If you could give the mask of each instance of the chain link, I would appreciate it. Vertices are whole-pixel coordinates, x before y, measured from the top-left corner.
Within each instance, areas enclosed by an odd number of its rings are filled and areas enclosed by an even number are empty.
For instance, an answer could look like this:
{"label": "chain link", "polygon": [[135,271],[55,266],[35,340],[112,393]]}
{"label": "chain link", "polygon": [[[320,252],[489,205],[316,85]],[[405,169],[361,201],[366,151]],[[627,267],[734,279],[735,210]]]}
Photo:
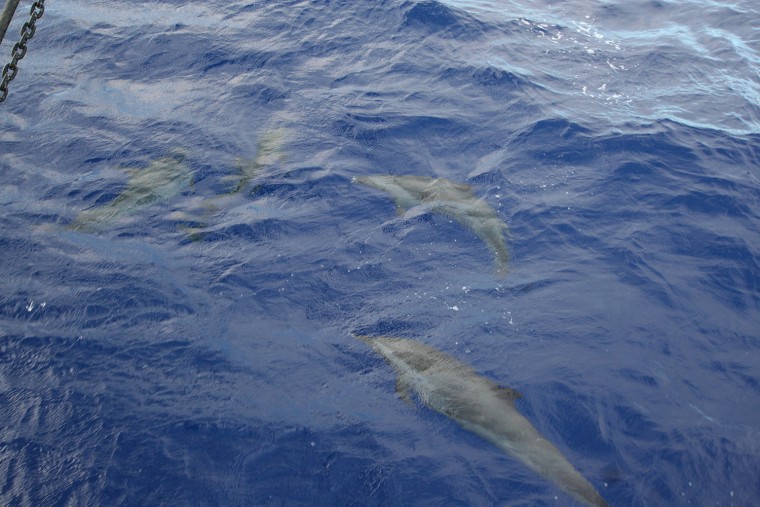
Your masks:
{"label": "chain link", "polygon": [[6,99],[8,94],[8,84],[15,78],[18,71],[18,62],[26,56],[27,48],[27,41],[33,37],[36,31],[36,21],[44,15],[44,0],[36,0],[32,5],[30,12],[30,17],[29,21],[24,23],[21,30],[21,39],[13,46],[11,62],[5,65],[2,72],[2,81],[0,84],[0,103]]}

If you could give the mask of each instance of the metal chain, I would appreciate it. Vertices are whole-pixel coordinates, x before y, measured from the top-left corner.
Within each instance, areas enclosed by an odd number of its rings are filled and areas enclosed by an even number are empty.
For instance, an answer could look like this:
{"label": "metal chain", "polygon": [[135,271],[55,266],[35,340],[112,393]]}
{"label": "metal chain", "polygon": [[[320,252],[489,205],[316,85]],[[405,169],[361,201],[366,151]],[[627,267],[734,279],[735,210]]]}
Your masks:
{"label": "metal chain", "polygon": [[4,66],[2,73],[2,81],[0,84],[0,103],[6,99],[8,92],[8,84],[15,78],[18,71],[18,62],[26,55],[27,49],[27,41],[32,38],[36,30],[36,21],[44,15],[44,0],[36,0],[32,5],[30,12],[30,20],[24,23],[21,30],[21,39],[12,47],[12,61]]}

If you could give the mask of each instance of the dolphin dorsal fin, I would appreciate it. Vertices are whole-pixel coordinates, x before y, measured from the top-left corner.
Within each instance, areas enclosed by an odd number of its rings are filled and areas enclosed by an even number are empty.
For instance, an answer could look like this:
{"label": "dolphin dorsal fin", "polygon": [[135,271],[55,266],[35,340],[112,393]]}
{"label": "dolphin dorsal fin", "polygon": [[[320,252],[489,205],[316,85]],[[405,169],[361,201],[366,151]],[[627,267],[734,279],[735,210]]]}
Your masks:
{"label": "dolphin dorsal fin", "polygon": [[515,400],[523,398],[523,395],[518,391],[512,388],[504,386],[497,384],[493,384],[492,390],[501,398],[509,403],[513,404]]}

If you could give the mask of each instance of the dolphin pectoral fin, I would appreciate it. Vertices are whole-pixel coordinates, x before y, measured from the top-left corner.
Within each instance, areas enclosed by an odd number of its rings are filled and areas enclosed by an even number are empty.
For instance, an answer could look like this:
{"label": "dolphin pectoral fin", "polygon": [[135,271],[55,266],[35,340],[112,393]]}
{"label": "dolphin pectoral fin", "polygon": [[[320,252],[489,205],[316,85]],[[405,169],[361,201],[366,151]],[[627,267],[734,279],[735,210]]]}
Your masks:
{"label": "dolphin pectoral fin", "polygon": [[411,398],[409,385],[403,381],[399,378],[397,378],[396,383],[396,394],[406,403],[411,406],[415,406],[414,405]]}
{"label": "dolphin pectoral fin", "polygon": [[398,209],[402,210],[402,214],[406,220],[410,220],[422,216],[426,215],[430,213],[434,210],[432,206],[426,203],[418,204],[411,206],[407,206],[401,203],[397,203]]}
{"label": "dolphin pectoral fin", "polygon": [[399,216],[404,216],[408,219],[414,218],[431,212],[432,208],[429,203],[411,202],[407,199],[397,198],[399,199],[393,199],[396,205],[396,209]]}

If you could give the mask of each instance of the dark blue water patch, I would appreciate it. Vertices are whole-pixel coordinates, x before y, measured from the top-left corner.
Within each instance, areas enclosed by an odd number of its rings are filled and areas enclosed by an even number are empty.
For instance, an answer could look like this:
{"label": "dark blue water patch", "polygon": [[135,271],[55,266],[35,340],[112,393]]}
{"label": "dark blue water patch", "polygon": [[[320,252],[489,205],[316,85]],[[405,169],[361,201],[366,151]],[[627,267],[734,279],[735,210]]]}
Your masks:
{"label": "dark blue water patch", "polygon": [[659,74],[655,69],[668,68],[672,68],[678,65],[685,55],[682,46],[679,44],[662,42],[655,47],[638,52],[632,50],[629,57],[639,59],[643,62],[639,65],[637,75],[632,79],[637,79],[643,82],[647,82],[656,81]]}
{"label": "dark blue water patch", "polygon": [[693,143],[684,143],[682,138],[684,129],[693,131],[693,135],[703,135],[697,129],[693,129],[667,121],[636,126],[628,125],[625,132],[592,136],[592,131],[585,126],[562,119],[545,119],[534,123],[516,136],[515,141],[518,146],[524,144],[540,148],[533,152],[534,157],[545,163],[552,162],[567,164],[591,164],[597,161],[602,154],[607,163],[620,162],[616,169],[624,177],[628,174],[639,174],[651,165],[673,169],[696,169],[700,161],[699,155],[694,151]]}
{"label": "dark blue water patch", "polygon": [[662,171],[666,167],[661,163],[644,162],[634,161],[630,161],[614,168],[614,175],[617,181],[621,184],[618,188],[623,189],[625,184],[635,184],[641,182],[647,183],[653,181],[653,176],[658,175],[662,175]]}
{"label": "dark blue water patch", "polygon": [[[38,243],[28,238],[14,237],[4,237],[0,236],[0,250],[3,254],[3,259],[4,263],[8,263],[10,255],[16,256],[22,258],[30,254],[42,251],[44,247]],[[7,214],[3,221],[6,226]]]}
{"label": "dark blue water patch", "polygon": [[377,147],[382,149],[384,145],[383,141],[387,139],[405,139],[415,135],[420,136],[422,132],[427,139],[445,138],[447,136],[460,136],[467,128],[466,123],[460,119],[430,114],[414,114],[408,113],[397,117],[386,115],[389,119],[388,124],[371,124],[346,117],[335,122],[334,127],[335,133],[340,137],[355,140],[362,144],[365,148]]}
{"label": "dark blue water patch", "polygon": [[[48,142],[50,131],[42,131],[40,135],[42,140],[33,147],[27,154],[32,162],[36,167],[59,171],[67,171],[71,174],[78,174],[92,169],[92,165],[85,163],[90,158],[109,160],[113,159],[117,160],[123,156],[127,157],[134,153],[134,148],[129,148],[128,134],[123,136],[119,126],[115,125],[109,120],[102,117],[100,125],[104,125],[108,133],[95,134],[92,129],[92,121],[83,115],[74,107],[64,107],[60,111],[56,110],[46,111],[46,113],[56,116],[60,115],[69,119],[72,128],[63,133],[55,143]],[[35,177],[41,176],[40,172],[36,172]]]}
{"label": "dark blue water patch", "polygon": [[282,65],[289,57],[281,53],[274,53],[264,50],[231,52],[229,48],[219,44],[217,39],[211,36],[188,33],[183,29],[162,28],[157,30],[136,31],[111,39],[109,52],[112,56],[112,63],[97,61],[92,64],[97,70],[97,76],[121,75],[126,67],[136,81],[151,81],[176,76],[179,69],[184,72],[224,74],[244,72],[262,68],[272,64],[269,60],[276,59],[276,65]]}
{"label": "dark blue water patch", "polygon": [[350,194],[350,189],[353,188],[351,181],[342,174],[333,172],[326,172],[324,167],[310,166],[301,166],[279,174],[274,177],[264,176],[254,181],[251,189],[248,193],[248,197],[252,199],[264,197],[275,198],[293,205],[304,202],[323,203],[323,207],[330,207],[335,200],[345,200]]}
{"label": "dark blue water patch", "polygon": [[[4,377],[13,387],[0,393],[4,406],[11,408],[0,415],[0,455],[5,463],[0,498],[6,506],[16,502],[43,505],[88,505],[119,503],[135,506],[156,495],[164,504],[173,496],[182,499],[189,490],[206,505],[218,505],[217,493],[226,489],[210,480],[188,479],[183,456],[190,456],[197,447],[188,441],[185,448],[173,448],[165,429],[173,424],[172,412],[186,410],[188,406],[200,407],[221,393],[197,392],[198,378],[212,374],[220,380],[234,370],[217,354],[194,347],[184,340],[173,340],[160,343],[120,343],[116,340],[72,338],[52,336],[4,336],[0,341],[4,353],[0,356]],[[43,480],[42,475],[50,473],[65,474],[68,480],[56,483]],[[172,402],[160,403],[178,394],[183,390],[184,408]],[[115,373],[111,377],[100,377],[101,367]],[[216,442],[213,448],[224,449],[224,442]],[[228,462],[229,455],[215,457]],[[155,464],[158,468],[146,467],[147,462]],[[39,481],[40,487],[29,487]]]}
{"label": "dark blue water patch", "polygon": [[[725,438],[712,439],[700,433],[674,431],[651,441],[640,438],[633,437],[639,444],[625,450],[625,459],[640,462],[644,468],[637,471],[624,471],[622,475],[637,473],[641,480],[635,485],[626,485],[621,492],[629,491],[632,496],[642,502],[660,505],[675,505],[705,502],[719,504],[729,501],[731,497],[742,498],[749,498],[760,489],[760,484],[753,478],[748,478],[745,472],[753,466],[752,459],[748,459],[731,439]],[[728,478],[726,487],[717,488],[710,484],[692,480],[705,473]],[[704,456],[704,460],[694,460],[692,449],[699,448]],[[686,478],[680,481],[672,481],[681,474]]]}
{"label": "dark blue water patch", "polygon": [[663,275],[654,269],[644,249],[640,247],[628,246],[618,247],[600,247],[607,257],[606,261],[618,267],[616,271],[617,278],[627,286],[636,287],[654,301],[658,302],[663,308],[674,308],[678,299],[673,293],[673,288],[663,281]]}
{"label": "dark blue water patch", "polygon": [[[595,213],[584,208],[578,209],[577,214],[569,215],[566,208],[561,206],[542,206],[527,210],[515,211],[510,218],[510,234],[523,238],[523,242],[516,243],[513,248],[522,249],[525,241],[529,241],[535,248],[544,249],[552,255],[567,256],[578,250],[589,251],[601,244],[599,238],[594,237],[583,230],[584,222],[589,215],[591,220],[598,220],[602,224],[604,219],[613,220],[610,216],[597,217]],[[625,220],[624,216],[617,215],[616,221]]]}
{"label": "dark blue water patch", "polygon": [[234,85],[230,92],[232,99],[237,101],[242,100],[249,101],[256,104],[265,105],[281,105],[284,100],[288,98],[289,94],[286,89],[274,83],[254,83],[250,84],[242,84]]}
{"label": "dark blue water patch", "polygon": [[[101,171],[104,167],[115,168],[125,167],[136,168],[144,167],[152,160],[173,154],[175,150],[196,146],[204,147],[213,142],[224,145],[217,136],[194,137],[192,128],[182,122],[148,121],[142,126],[147,129],[142,133],[148,133],[148,137],[137,143],[129,121],[120,122],[111,117],[98,117],[96,121],[82,113],[81,104],[72,104],[72,107],[65,107],[45,112],[49,114],[65,118],[71,128],[59,134],[55,143],[48,142],[52,133],[43,128],[39,135],[41,139],[27,154],[36,167],[43,168],[69,178],[68,185],[83,184],[82,181],[74,180],[75,176]],[[179,135],[178,125],[183,125],[188,129],[183,135]],[[37,171],[37,177],[45,174]],[[62,178],[55,181],[59,185]]]}
{"label": "dark blue water patch", "polygon": [[115,189],[113,186],[109,185],[107,190],[104,190],[104,193],[95,192],[91,192],[83,196],[85,201],[90,201],[94,199],[93,207],[97,207],[109,204],[121,194],[126,188],[119,189]]}
{"label": "dark blue water patch", "polygon": [[[225,74],[233,74],[261,69],[267,66],[279,67],[291,63],[296,53],[278,53],[267,51],[247,51],[231,55],[226,44],[216,48],[211,45],[204,53],[198,56],[197,61],[188,61],[189,68],[199,67],[199,71],[203,73],[213,72]],[[151,59],[161,59],[171,56],[170,52],[168,55],[155,55]],[[182,45],[181,41],[177,44]]]}
{"label": "dark blue water patch", "polygon": [[[755,177],[756,182],[760,177],[760,135],[748,135],[744,137],[730,136],[717,132],[709,138],[698,144],[705,158],[735,171],[739,168],[743,168]],[[688,142],[688,138],[683,141]]]}
{"label": "dark blue water patch", "polygon": [[530,156],[543,164],[550,163],[577,164],[586,163],[594,159],[595,153],[591,145],[591,131],[580,124],[559,118],[543,119],[529,125],[516,134],[511,145],[511,150],[520,150],[523,157]]}
{"label": "dark blue water patch", "polygon": [[[188,120],[179,120],[151,119],[146,121],[142,125],[143,128],[152,133],[153,140],[155,148],[147,153],[154,154],[161,151],[160,146],[165,147],[170,146],[183,148],[186,144],[179,144],[176,140],[184,137],[188,141],[196,137],[191,134],[194,132],[198,133],[198,129]],[[222,138],[211,137],[212,145],[217,145]]]}
{"label": "dark blue water patch", "polygon": [[43,200],[50,199],[61,196],[64,196],[69,199],[84,199],[91,198],[92,194],[83,197],[82,194],[85,190],[91,191],[92,190],[89,186],[87,189],[79,188],[73,188],[70,182],[52,186],[42,197]]}
{"label": "dark blue water patch", "polygon": [[[267,273],[262,264],[269,264],[273,261],[258,261],[254,260],[244,265],[237,266],[217,279],[209,288],[211,293],[227,295],[236,299],[235,308],[239,308],[241,313],[267,315],[272,318],[282,318],[286,320],[297,315],[309,320],[316,320],[334,322],[340,317],[345,317],[347,311],[341,306],[341,301],[350,301],[352,295],[341,289],[331,282],[329,272],[323,277],[306,278],[302,272],[305,267],[301,266],[298,271],[278,273]],[[307,300],[306,304],[294,305],[293,302]],[[361,307],[361,302],[357,300],[356,309]]]}
{"label": "dark blue water patch", "polygon": [[[385,499],[382,470],[371,458],[382,452],[371,436],[362,427],[347,427],[338,434],[315,434],[304,428],[273,429],[242,462],[241,475],[250,483],[253,494],[253,502],[257,505],[313,505],[315,492],[319,491],[320,501],[333,505],[381,505]],[[339,450],[335,447],[341,437],[350,445]]]}
{"label": "dark blue water patch", "polygon": [[[745,267],[748,274],[754,273],[756,280],[760,272],[757,255],[748,245],[739,239],[701,228],[699,223],[683,224],[667,228],[657,227],[653,228],[654,231],[661,231],[661,237],[669,234],[671,238],[669,250],[683,257],[693,257],[712,261],[716,264],[723,260]],[[718,267],[711,262],[710,269]]]}
{"label": "dark blue water patch", "polygon": [[314,58],[325,58],[334,56],[344,54],[347,49],[355,47],[361,44],[361,39],[355,36],[346,34],[340,35],[336,33],[330,39],[314,41],[305,41],[297,52],[294,52],[294,55],[303,56],[308,56]]}
{"label": "dark blue water patch", "polygon": [[394,116],[386,114],[384,121],[374,121],[369,118],[351,114],[347,114],[333,122],[332,128],[337,136],[344,139],[349,139],[359,142],[365,149],[382,148],[389,139],[404,138],[413,132],[418,133],[424,132],[428,135],[435,136],[457,135],[464,130],[464,126],[457,120],[438,116],[421,114],[417,115],[409,114]]}
{"label": "dark blue water patch", "polygon": [[281,197],[285,194],[291,194],[297,191],[299,188],[298,184],[275,182],[269,182],[265,181],[260,183],[255,184],[249,193],[249,196],[253,197],[262,196],[274,196]]}
{"label": "dark blue water patch", "polygon": [[645,134],[627,134],[619,136],[613,136],[594,143],[594,147],[601,153],[638,155],[637,159],[644,160],[651,164],[662,167],[681,168],[693,168],[699,159],[690,146],[685,146],[681,144],[667,133],[647,133]]}
{"label": "dark blue water patch", "polygon": [[424,325],[422,321],[417,322],[409,319],[385,319],[369,325],[360,326],[352,332],[357,335],[376,336],[405,337],[419,339],[419,329]]}
{"label": "dark blue water patch", "polygon": [[[624,481],[615,490],[622,497],[637,498],[639,502],[661,505],[681,504],[683,501],[700,503],[706,499],[711,499],[728,498],[728,491],[713,488],[710,484],[697,482],[690,479],[708,473],[704,466],[715,467],[712,473],[721,475],[725,472],[723,459],[726,455],[726,448],[722,449],[710,458],[708,449],[715,444],[698,433],[685,433],[678,431],[665,432],[654,423],[652,418],[631,407],[618,405],[614,417],[616,427],[631,437],[625,447],[619,449],[623,478],[635,475],[641,479],[637,481]],[[695,447],[706,451],[704,458],[696,461],[692,451]],[[687,478],[679,482],[672,480],[682,474]]]}
{"label": "dark blue water patch", "polygon": [[340,174],[317,175],[325,170],[323,166],[309,165],[298,165],[277,176],[283,180],[287,180],[291,183],[322,184],[329,187],[331,185],[338,182],[345,184],[346,178]]}
{"label": "dark blue water patch", "polygon": [[82,296],[78,301],[78,305],[81,310],[81,323],[82,329],[90,329],[108,325],[119,324],[123,326],[130,326],[142,323],[154,323],[161,320],[166,320],[179,315],[193,314],[193,309],[185,304],[170,302],[163,293],[155,290],[150,291],[139,285],[129,284],[119,284],[114,289],[105,287],[98,291]]}
{"label": "dark blue water patch", "polygon": [[[50,45],[54,47],[66,47],[85,52],[90,51],[100,51],[102,48],[111,46],[119,39],[115,35],[102,33],[105,31],[111,32],[111,25],[104,23],[99,23],[88,27],[71,19],[59,19],[56,24],[47,26],[45,32],[45,41]],[[115,61],[111,65],[115,66]]]}
{"label": "dark blue water patch", "polygon": [[195,241],[214,242],[234,240],[239,241],[259,242],[267,240],[275,240],[285,233],[288,229],[287,224],[281,220],[273,219],[262,219],[249,223],[237,223],[207,231],[201,230],[193,234],[190,240]]}
{"label": "dark blue water patch", "polygon": [[626,403],[614,407],[617,416],[623,424],[619,430],[630,436],[643,441],[658,443],[664,449],[668,449],[668,437],[653,421],[640,411]]}
{"label": "dark blue water patch", "polygon": [[563,118],[548,118],[541,119],[531,124],[530,127],[521,132],[515,137],[515,141],[523,140],[527,141],[528,139],[538,141],[533,144],[540,146],[545,145],[547,139],[559,139],[568,143],[576,143],[578,139],[588,138],[592,132],[587,128],[579,124]]}
{"label": "dark blue water patch", "polygon": [[[256,292],[258,295],[257,305],[267,300],[264,296],[268,294],[274,295],[279,293],[281,288],[290,278],[289,273],[279,272],[270,272],[264,269],[264,262],[255,259],[251,259],[243,263],[234,266],[230,269],[226,269],[214,282],[211,292],[216,293],[219,291],[234,291],[244,288]],[[271,258],[268,262],[272,262]]]}
{"label": "dark blue water patch", "polygon": [[43,305],[39,302],[35,301],[34,296],[31,292],[22,290],[12,295],[6,295],[0,296],[0,316],[13,320],[19,320],[36,321],[42,319],[47,318],[52,314],[58,313],[54,307],[47,309],[47,302]]}
{"label": "dark blue water patch", "polygon": [[332,127],[336,135],[340,137],[357,141],[366,147],[375,146],[379,141],[387,136],[382,125],[367,125],[347,117],[343,119],[339,119],[333,122]]}
{"label": "dark blue water patch", "polygon": [[[347,314],[346,309],[340,307],[340,302],[345,300],[351,296],[344,291],[335,290],[329,279],[310,282],[306,281],[299,282],[298,280],[289,284],[292,288],[291,290],[297,291],[301,295],[308,295],[312,297],[311,302],[303,308],[304,315],[307,320],[325,322],[339,322],[341,318]],[[355,305],[355,310],[360,310],[361,305]]]}
{"label": "dark blue water patch", "polygon": [[406,2],[400,7],[405,10],[403,26],[414,30],[419,33],[435,34],[440,37],[447,38],[454,38],[462,40],[471,40],[476,39],[488,28],[485,24],[461,10],[455,9],[433,0],[416,1]]}
{"label": "dark blue water patch", "polygon": [[534,86],[528,81],[519,77],[515,74],[507,71],[488,66],[483,68],[476,69],[471,72],[472,76],[479,85],[486,87],[495,87],[497,86],[514,88],[520,86],[525,86],[529,85]]}
{"label": "dark blue water patch", "polygon": [[[132,267],[131,271],[118,263],[98,262],[82,265],[65,258],[52,262],[45,259],[45,250],[30,256],[14,258],[3,274],[11,280],[38,280],[26,290],[15,291],[0,297],[0,315],[21,322],[43,322],[59,326],[76,325],[88,330],[113,325],[128,327],[169,320],[180,316],[193,315],[195,311],[183,291],[176,286],[171,286],[171,274],[162,273],[153,266]],[[154,271],[152,283],[145,284],[140,281],[145,273]],[[45,284],[54,284],[61,289],[49,293]],[[98,275],[100,269],[107,270],[109,274],[105,278]]]}
{"label": "dark blue water patch", "polygon": [[[672,7],[661,1],[657,0],[648,0],[634,3],[607,4],[597,6],[596,11],[601,18],[613,22],[617,20],[624,20],[632,25],[626,25],[626,27],[632,30],[637,29],[650,29],[652,20],[660,16],[671,16],[676,6]],[[635,22],[636,18],[641,18],[640,24]]]}
{"label": "dark blue water patch", "polygon": [[[81,464],[59,453],[48,445],[42,445],[26,439],[17,439],[10,442],[0,443],[0,459],[5,465],[6,473],[0,497],[5,505],[23,505],[34,504],[58,506],[89,503],[90,499],[77,496],[76,490],[80,488],[86,490],[97,483],[97,478],[82,473]],[[45,482],[42,475],[51,473],[67,475],[66,487],[60,488],[61,484],[52,484]],[[26,489],[32,481],[40,481],[40,487]]]}
{"label": "dark blue water patch", "polygon": [[100,170],[104,165],[108,167],[119,167],[144,164],[146,159],[165,154],[167,146],[163,145],[159,147],[155,145],[136,143],[128,127],[110,118],[100,118],[96,125],[75,107],[57,111],[50,111],[49,114],[65,116],[72,125],[76,125],[81,128],[73,128],[62,135],[58,142],[50,145],[43,143],[39,146],[38,156],[41,165],[64,173],[68,171],[72,174],[85,174]]}
{"label": "dark blue water patch", "polygon": [[[540,89],[540,86],[512,72],[486,65],[482,66],[449,67],[441,70],[440,78],[458,89],[473,84],[480,93],[486,94],[495,99],[504,100],[510,97],[516,98],[525,89]],[[525,107],[523,103],[519,106]]]}
{"label": "dark blue water patch", "polygon": [[741,311],[751,311],[760,308],[760,264],[757,260],[757,251],[731,237],[722,236],[696,228],[671,228],[666,231],[661,231],[661,236],[670,238],[667,242],[668,249],[680,256],[698,263],[698,271],[701,275],[697,285],[705,290],[704,295],[719,301],[728,308]]}
{"label": "dark blue water patch", "polygon": [[332,127],[336,134],[341,137],[358,141],[367,146],[375,145],[380,140],[388,137],[387,130],[392,120],[386,116],[373,116],[348,113],[341,118],[334,120]]}
{"label": "dark blue water patch", "polygon": [[735,383],[740,384],[742,390],[754,391],[756,394],[760,394],[760,378],[755,377],[756,373],[752,369],[746,365],[732,361],[727,363],[717,360],[710,361],[709,367],[712,371],[720,373],[724,377]]}
{"label": "dark blue water patch", "polygon": [[620,371],[619,374],[624,379],[641,384],[647,387],[654,388],[658,388],[660,384],[656,378],[650,375],[639,372],[639,371],[627,368]]}
{"label": "dark blue water patch", "polygon": [[661,203],[666,209],[676,209],[683,212],[706,214],[715,214],[719,216],[728,216],[736,218],[748,218],[754,216],[760,216],[755,207],[751,203],[760,202],[760,189],[754,186],[738,183],[729,179],[714,177],[701,177],[700,182],[700,189],[688,193],[686,188],[682,190],[672,189],[673,192],[680,192],[671,198]]}
{"label": "dark blue water patch", "polygon": [[[597,428],[593,406],[593,400],[583,392],[583,386],[574,385],[573,368],[566,366],[559,368],[561,380],[527,386],[517,382],[508,382],[507,386],[520,392],[522,397],[516,400],[515,405],[521,414],[533,422],[540,432],[549,435],[556,433],[550,440],[559,443],[558,447],[575,445],[584,447],[584,455],[591,455],[596,452],[601,453],[610,451],[609,447],[605,445]],[[544,432],[539,429],[545,427]]]}
{"label": "dark blue water patch", "polygon": [[242,15],[247,14],[261,10],[261,4],[255,3],[246,3],[241,5],[234,3],[225,5],[225,10],[230,12],[222,19],[226,21],[233,19]]}

